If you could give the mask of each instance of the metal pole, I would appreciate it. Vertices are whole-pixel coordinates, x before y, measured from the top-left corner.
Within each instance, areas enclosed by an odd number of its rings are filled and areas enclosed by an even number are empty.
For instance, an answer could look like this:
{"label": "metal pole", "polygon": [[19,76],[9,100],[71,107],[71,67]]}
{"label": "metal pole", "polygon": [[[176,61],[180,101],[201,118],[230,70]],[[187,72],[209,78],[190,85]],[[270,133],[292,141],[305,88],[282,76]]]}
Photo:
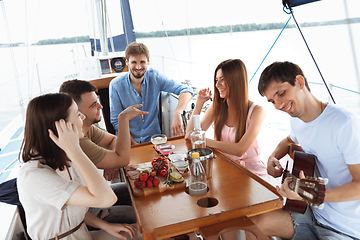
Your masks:
{"label": "metal pole", "polygon": [[185,1],[186,5],[186,14],[187,30],[187,34],[188,46],[189,62],[189,79],[193,78],[192,77],[192,54],[191,47],[190,30],[189,22],[188,7],[188,0]]}
{"label": "metal pole", "polygon": [[165,63],[164,56],[162,56],[162,71],[165,75],[165,66],[163,65],[165,65],[164,61]]}
{"label": "metal pole", "polygon": [[37,75],[38,77],[38,82],[39,86],[40,94],[42,93],[41,84],[39,73],[38,66],[38,64],[36,64]]}
{"label": "metal pole", "polygon": [[105,2],[102,0],[95,0],[95,7],[97,15],[98,20],[98,24],[100,37],[101,55],[103,56],[107,56],[108,54],[107,30],[106,11],[106,9],[105,11],[106,6]]}
{"label": "metal pole", "polygon": [[348,29],[349,36],[351,49],[352,55],[353,57],[354,67],[356,75],[356,79],[358,84],[359,91],[360,93],[360,77],[357,60],[355,48],[352,32],[350,22],[351,24],[349,17],[347,4],[347,0],[344,0],[344,6],[346,18],[346,21]]}
{"label": "metal pole", "polygon": [[73,49],[71,50],[73,57],[74,63],[76,72],[78,72],[77,64],[75,54]]}
{"label": "metal pole", "polygon": [[9,43],[10,45],[11,61],[12,59],[13,68],[16,81],[17,91],[18,91],[19,105],[21,110],[22,118],[25,119],[25,112],[24,103],[22,97],[21,89],[19,81],[15,60],[12,43],[11,40],[9,28],[7,23],[7,19],[6,14],[4,3],[3,1],[0,1],[2,8],[4,19],[5,25]]}

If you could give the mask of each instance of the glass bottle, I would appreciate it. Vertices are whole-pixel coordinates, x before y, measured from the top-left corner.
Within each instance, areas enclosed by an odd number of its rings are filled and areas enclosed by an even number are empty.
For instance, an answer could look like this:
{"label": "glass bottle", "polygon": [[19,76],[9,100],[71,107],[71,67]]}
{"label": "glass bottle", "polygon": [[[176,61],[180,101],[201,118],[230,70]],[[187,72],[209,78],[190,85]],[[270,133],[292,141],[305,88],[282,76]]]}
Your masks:
{"label": "glass bottle", "polygon": [[200,115],[193,115],[193,119],[194,129],[192,133],[191,132],[190,137],[192,145],[192,149],[199,148],[205,148],[206,146],[206,142],[205,131],[203,131],[201,130],[200,119]]}
{"label": "glass bottle", "polygon": [[190,165],[189,188],[189,194],[192,195],[201,195],[207,193],[207,180],[206,173],[200,161],[199,156],[200,156],[198,152],[193,152],[192,155],[192,164]]}

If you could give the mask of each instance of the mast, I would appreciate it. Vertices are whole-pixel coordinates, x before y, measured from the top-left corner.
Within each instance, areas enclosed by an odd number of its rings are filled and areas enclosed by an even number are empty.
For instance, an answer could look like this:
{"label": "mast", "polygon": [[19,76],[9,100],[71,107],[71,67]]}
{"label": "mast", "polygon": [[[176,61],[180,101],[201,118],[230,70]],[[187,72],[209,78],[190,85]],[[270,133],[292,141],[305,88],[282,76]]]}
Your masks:
{"label": "mast", "polygon": [[[130,0],[120,0],[120,12],[122,19],[122,26],[123,34],[112,36],[110,29],[109,14],[108,15],[106,0],[93,0],[97,19],[97,25],[100,35],[100,39],[96,39],[96,35],[95,37],[90,39],[92,46],[92,51],[101,51],[101,55],[106,57],[109,53],[109,41],[110,41],[113,52],[117,52],[124,51],[127,45],[136,40],[129,1]],[[109,30],[111,35],[109,37]]]}
{"label": "mast", "polygon": [[106,4],[106,0],[95,0],[96,11],[97,15],[98,24],[100,37],[101,55],[103,56],[107,56],[108,54],[107,27],[107,17]]}
{"label": "mast", "polygon": [[135,41],[136,41],[135,36],[135,34],[133,30],[134,28],[132,18],[131,11],[129,3],[129,0],[120,0],[121,6],[121,10],[123,26],[125,41],[126,46],[131,43]]}

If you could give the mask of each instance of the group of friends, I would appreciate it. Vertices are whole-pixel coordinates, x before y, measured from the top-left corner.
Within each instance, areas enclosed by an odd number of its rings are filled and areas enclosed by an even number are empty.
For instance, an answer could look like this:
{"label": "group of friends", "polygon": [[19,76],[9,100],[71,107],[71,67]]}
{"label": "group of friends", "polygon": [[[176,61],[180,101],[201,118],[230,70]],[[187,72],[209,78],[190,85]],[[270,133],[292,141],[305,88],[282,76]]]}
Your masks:
{"label": "group of friends", "polygon": [[[19,197],[25,211],[27,231],[31,239],[124,239],[143,239],[136,228],[136,220],[127,188],[124,182],[110,184],[106,181],[117,177],[119,169],[129,165],[131,145],[150,141],[151,136],[161,132],[158,117],[158,101],[161,90],[179,95],[179,101],[173,115],[172,128],[173,136],[185,135],[187,141],[193,128],[193,119],[191,115],[185,132],[181,114],[193,96],[193,88],[177,83],[154,69],[148,68],[150,57],[148,48],[142,43],[133,42],[125,49],[125,56],[129,71],[120,75],[111,81],[109,88],[111,122],[116,130],[116,136],[93,125],[101,120],[102,105],[98,102],[97,88],[88,81],[72,80],[63,83],[58,93],[42,95],[31,100],[27,109],[21,156],[22,162],[17,181]],[[220,63],[214,71],[214,95],[209,88],[199,90],[192,115],[201,113],[204,103],[213,97],[213,102],[201,118],[201,128],[206,131],[209,127],[214,126],[214,139],[206,139],[207,147],[219,149],[233,160],[266,180],[282,176],[284,170],[279,160],[286,155],[291,144],[300,144],[304,151],[317,156],[315,177],[327,178],[326,193],[322,209],[308,206],[305,215],[281,209],[250,218],[266,236],[276,236],[288,239],[360,239],[360,120],[355,114],[337,105],[321,102],[311,92],[306,78],[299,66],[290,62],[276,62],[265,68],[259,79],[258,90],[277,109],[290,115],[291,130],[289,136],[281,141],[265,163],[261,154],[261,148],[257,139],[266,114],[265,109],[249,99],[247,70],[245,64],[239,59],[229,59]],[[288,188],[291,179],[287,178],[277,190],[284,198],[301,200],[300,196]],[[102,176],[97,169],[104,169]]]}

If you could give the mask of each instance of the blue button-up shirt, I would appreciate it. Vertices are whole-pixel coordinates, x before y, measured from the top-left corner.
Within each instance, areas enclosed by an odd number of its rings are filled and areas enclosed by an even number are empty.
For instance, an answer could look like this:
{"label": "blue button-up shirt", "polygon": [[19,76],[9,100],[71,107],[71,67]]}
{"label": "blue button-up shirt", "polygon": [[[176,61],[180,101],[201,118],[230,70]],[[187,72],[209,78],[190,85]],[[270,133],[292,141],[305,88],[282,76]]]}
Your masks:
{"label": "blue button-up shirt", "polygon": [[155,70],[156,69],[148,68],[145,74],[143,83],[141,85],[141,97],[131,84],[129,76],[130,72],[124,73],[112,80],[109,87],[110,107],[110,120],[116,130],[118,129],[118,115],[125,109],[130,106],[138,104],[144,104],[140,109],[149,112],[149,114],[143,116],[143,120],[138,115],[129,121],[131,135],[136,142],[141,143],[150,141],[152,135],[161,133],[158,117],[159,105],[159,96],[161,91],[172,93],[178,95],[183,92],[188,92],[193,93],[192,88],[178,83]]}

